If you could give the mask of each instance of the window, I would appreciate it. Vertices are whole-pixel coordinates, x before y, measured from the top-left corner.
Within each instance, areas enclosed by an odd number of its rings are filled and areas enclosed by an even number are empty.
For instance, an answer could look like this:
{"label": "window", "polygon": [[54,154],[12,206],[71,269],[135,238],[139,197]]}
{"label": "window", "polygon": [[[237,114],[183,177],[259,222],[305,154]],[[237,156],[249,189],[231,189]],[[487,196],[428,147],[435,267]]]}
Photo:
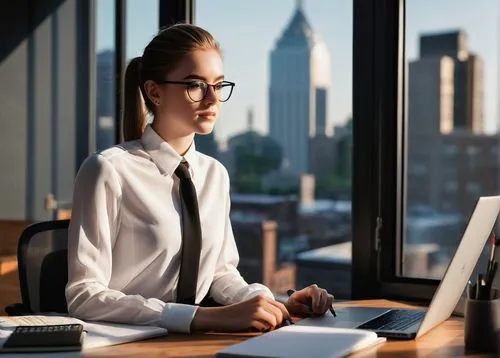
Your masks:
{"label": "window", "polygon": [[[352,101],[352,1],[273,1],[262,5],[253,1],[214,0],[197,2],[196,23],[211,32],[221,44],[224,52],[226,78],[237,83],[230,101],[222,106],[221,116],[213,134],[196,138],[197,149],[220,159],[231,175],[232,225],[240,253],[239,269],[248,281],[266,283],[275,293],[284,293],[291,285],[300,287],[315,282],[335,293],[337,298],[348,298],[351,293],[351,274],[352,254],[351,245]],[[276,256],[266,262],[260,245],[277,246]],[[265,225],[270,221],[277,225]]]}
{"label": "window", "polygon": [[[353,135],[354,144],[353,151],[353,291],[356,298],[382,297],[426,300],[431,298],[444,271],[457,246],[478,197],[467,192],[466,182],[478,183],[484,196],[498,193],[496,162],[490,156],[476,155],[469,157],[466,150],[468,144],[473,144],[483,153],[491,153],[485,142],[497,143],[494,98],[498,98],[495,85],[498,71],[498,44],[490,34],[498,32],[499,3],[487,0],[479,5],[469,1],[445,1],[441,2],[409,0],[364,1],[354,0]],[[424,266],[414,267],[415,244],[426,250],[428,259]],[[424,229],[438,246],[430,252],[423,235],[419,243],[415,234]],[[417,176],[412,168],[423,164],[422,159],[427,160],[428,176]],[[456,196],[448,195],[444,189],[448,181],[457,181]],[[475,68],[473,77],[468,74],[469,68]],[[471,170],[470,157],[477,161]],[[433,220],[439,224],[430,225]]]}
{"label": "window", "polygon": [[145,47],[157,33],[159,29],[159,0],[149,0],[146,2],[135,0],[126,0],[126,57],[127,61],[137,56],[141,56]]}
{"label": "window", "polygon": [[[495,176],[500,168],[497,161],[482,162],[482,147],[489,154],[497,144],[490,136],[496,136],[498,118],[495,99],[499,97],[496,80],[499,65],[498,44],[493,33],[498,33],[498,20],[499,6],[497,1],[485,1],[480,4],[466,0],[445,0],[438,2],[427,0],[406,0],[405,60],[408,64],[406,75],[407,83],[408,165],[410,169],[416,164],[413,153],[429,152],[428,166],[436,168],[427,174],[433,179],[423,182],[410,170],[407,179],[408,183],[406,225],[406,238],[413,235],[414,226],[409,225],[413,218],[411,212],[412,207],[423,203],[434,210],[423,217],[428,218],[426,230],[433,230],[430,236],[422,236],[414,243],[425,246],[430,240],[437,245],[436,253],[429,254],[427,266],[418,272],[407,266],[415,260],[405,261],[403,272],[405,276],[428,278],[433,277],[441,278],[454,252],[469,218],[480,195],[499,193],[498,183],[488,179]],[[442,191],[454,191],[453,203],[442,199]],[[409,248],[406,239],[403,249],[405,257],[416,252],[414,247]],[[449,168],[458,168],[453,182],[448,174]],[[423,136],[427,137],[430,146],[419,146]],[[433,81],[422,80],[424,75],[432,75]],[[433,155],[444,151],[448,156]],[[456,216],[457,220],[449,220],[452,214]],[[458,152],[457,147],[463,147],[464,151]],[[444,121],[449,123],[445,126],[441,125]],[[417,107],[415,102],[423,105]]]}
{"label": "window", "polygon": [[457,145],[453,145],[454,144],[450,145],[446,145],[444,149],[445,154],[450,156],[454,155],[458,153],[458,149]]}
{"label": "window", "polygon": [[96,150],[103,150],[115,144],[115,120],[116,110],[115,106],[116,98],[116,84],[115,77],[116,75],[115,62],[115,1],[111,0],[105,0],[96,2],[97,23],[96,24],[96,94],[96,121],[95,132]]}
{"label": "window", "polygon": [[467,154],[471,157],[472,157],[478,154],[479,150],[478,148],[472,145],[469,145],[467,148]]}
{"label": "window", "polygon": [[[7,19],[16,26],[8,26],[8,31],[2,31],[2,48],[0,56],[0,117],[4,125],[0,134],[0,164],[3,168],[0,177],[0,256],[9,268],[1,273],[3,283],[17,282],[16,257],[18,240],[22,231],[33,222],[66,217],[73,190],[74,177],[82,159],[87,156],[93,134],[89,132],[94,116],[93,110],[95,98],[92,94],[95,67],[91,47],[93,42],[92,29],[92,2],[60,1],[44,2],[38,1],[26,6],[2,7],[3,19]],[[19,290],[9,284],[9,289],[2,290],[0,306],[4,307],[19,300]]]}
{"label": "window", "polygon": [[445,185],[445,191],[454,192],[458,189],[458,185],[456,181],[446,181],[444,187]]}
{"label": "window", "polygon": [[[158,32],[160,27],[159,20],[159,15],[160,5],[159,0],[151,0],[147,2],[147,6],[144,6],[145,3],[137,0],[127,0],[126,21],[126,42],[125,46],[126,50],[125,57],[125,68],[131,59],[138,56],[142,56],[145,47],[153,38]],[[148,120],[151,121],[152,117],[149,116]],[[179,1],[174,1],[172,3],[176,3]]]}
{"label": "window", "polygon": [[466,191],[472,196],[477,196],[481,194],[481,188],[480,184],[472,182],[466,184]]}
{"label": "window", "polygon": [[24,7],[10,10],[11,16],[5,15],[25,25],[4,35],[12,46],[3,53],[0,64],[0,81],[2,85],[2,119],[8,122],[1,134],[2,151],[0,162],[6,170],[2,174],[0,189],[0,218],[13,221],[12,226],[0,227],[1,232],[10,232],[12,227],[21,228],[30,222],[64,216],[72,195],[73,179],[82,158],[87,156],[93,135],[89,132],[94,116],[93,110],[95,98],[91,93],[95,67],[93,61],[88,60],[92,42],[91,32],[92,4],[81,2],[54,2],[46,6],[36,6],[28,12]]}
{"label": "window", "polygon": [[410,167],[410,172],[414,175],[426,175],[429,173],[425,164],[416,163]]}

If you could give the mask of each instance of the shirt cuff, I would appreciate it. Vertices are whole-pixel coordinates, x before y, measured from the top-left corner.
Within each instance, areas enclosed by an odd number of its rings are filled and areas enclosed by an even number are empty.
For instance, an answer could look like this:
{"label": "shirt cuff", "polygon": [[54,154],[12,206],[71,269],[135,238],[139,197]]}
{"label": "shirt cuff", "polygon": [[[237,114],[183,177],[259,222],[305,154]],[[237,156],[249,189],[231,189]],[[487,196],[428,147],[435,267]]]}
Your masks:
{"label": "shirt cuff", "polygon": [[235,298],[235,302],[240,302],[251,299],[252,298],[258,295],[263,295],[268,297],[274,300],[275,298],[273,294],[268,287],[265,286],[261,284],[254,283],[247,286],[242,289],[237,293]]}
{"label": "shirt cuff", "polygon": [[162,311],[159,325],[169,331],[176,332],[186,333],[190,333],[191,323],[193,319],[198,308],[198,306],[175,303],[166,303],[166,304]]}

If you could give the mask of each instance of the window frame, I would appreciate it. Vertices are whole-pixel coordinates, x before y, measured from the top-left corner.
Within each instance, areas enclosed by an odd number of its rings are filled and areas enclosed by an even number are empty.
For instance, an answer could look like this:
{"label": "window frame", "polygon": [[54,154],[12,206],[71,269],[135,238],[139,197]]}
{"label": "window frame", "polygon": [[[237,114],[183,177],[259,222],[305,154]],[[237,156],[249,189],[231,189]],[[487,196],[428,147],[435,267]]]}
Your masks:
{"label": "window frame", "polygon": [[164,27],[173,25],[177,23],[186,23],[195,24],[195,6],[196,0],[159,0],[159,25],[160,29]]}
{"label": "window frame", "polygon": [[127,1],[123,0],[115,0],[114,4],[115,16],[115,56],[114,60],[115,64],[115,115],[114,136],[115,144],[121,143],[123,140],[123,120],[122,122],[124,103],[124,77],[126,66],[126,25]]}
{"label": "window frame", "polygon": [[78,134],[75,139],[76,140],[75,163],[75,169],[77,172],[81,164],[89,154],[95,152],[95,130],[96,120],[95,116],[96,96],[96,52],[95,48],[96,16],[96,7],[95,0],[91,0],[83,2],[77,2],[76,7],[76,33],[78,41],[78,46],[76,46],[76,66],[78,70],[76,73],[77,89],[76,116],[77,116],[75,129]]}
{"label": "window frame", "polygon": [[[353,156],[353,279],[352,286],[353,298],[360,299],[381,297],[385,298],[427,302],[431,299],[440,280],[402,277],[404,228],[406,210],[407,160],[406,156],[407,134],[406,98],[405,19],[405,0],[354,0],[353,39],[353,139],[354,143]],[[370,153],[370,160],[365,156]]]}

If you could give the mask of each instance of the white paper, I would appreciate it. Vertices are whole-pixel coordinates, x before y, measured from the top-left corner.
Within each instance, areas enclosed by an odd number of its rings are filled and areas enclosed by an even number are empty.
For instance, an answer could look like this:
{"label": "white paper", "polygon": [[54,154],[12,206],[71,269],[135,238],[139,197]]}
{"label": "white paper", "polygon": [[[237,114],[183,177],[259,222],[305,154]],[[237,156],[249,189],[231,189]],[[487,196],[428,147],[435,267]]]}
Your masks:
{"label": "white paper", "polygon": [[[30,315],[28,316],[6,316],[0,317],[0,344],[2,345],[14,330],[16,326],[39,325],[82,324],[87,332],[84,337],[83,344],[83,350],[120,344],[165,335],[169,332],[164,328],[153,326],[144,326],[120,324],[101,322],[84,321],[67,316],[47,315]],[[7,357],[1,353],[0,358]],[[22,357],[16,353],[15,357]],[[34,357],[29,354],[28,357]]]}
{"label": "white paper", "polygon": [[83,346],[83,350],[88,349],[113,345],[136,341],[144,339],[167,335],[167,329],[153,326],[147,326],[127,325],[119,324],[86,322],[85,328],[88,332],[84,339]]}

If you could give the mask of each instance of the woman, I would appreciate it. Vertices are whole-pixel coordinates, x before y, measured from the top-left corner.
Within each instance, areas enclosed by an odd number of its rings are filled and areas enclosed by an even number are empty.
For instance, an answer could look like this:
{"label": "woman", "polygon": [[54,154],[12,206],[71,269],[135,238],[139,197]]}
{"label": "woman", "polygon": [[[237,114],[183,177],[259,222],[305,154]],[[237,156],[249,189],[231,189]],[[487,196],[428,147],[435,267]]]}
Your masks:
{"label": "woman", "polygon": [[[268,288],[261,284],[247,284],[236,269],[239,258],[229,219],[230,198],[228,173],[218,161],[195,150],[194,133],[206,134],[212,131],[222,102],[230,98],[234,84],[224,79],[220,47],[209,33],[195,25],[179,24],[161,31],[146,47],[142,57],[132,60],[127,68],[125,88],[124,143],[89,157],[82,165],[76,177],[69,237],[69,281],[65,290],[69,313],[82,319],[162,326],[172,331],[187,332],[198,330],[232,331],[253,328],[267,330],[280,326],[291,313],[325,314],[334,298],[315,285],[293,293],[286,304],[277,302]],[[200,305],[207,296],[217,303],[217,308]],[[154,117],[152,124],[146,124],[144,106]],[[187,200],[185,190],[191,190],[194,196]],[[313,312],[304,304],[311,299]]]}

